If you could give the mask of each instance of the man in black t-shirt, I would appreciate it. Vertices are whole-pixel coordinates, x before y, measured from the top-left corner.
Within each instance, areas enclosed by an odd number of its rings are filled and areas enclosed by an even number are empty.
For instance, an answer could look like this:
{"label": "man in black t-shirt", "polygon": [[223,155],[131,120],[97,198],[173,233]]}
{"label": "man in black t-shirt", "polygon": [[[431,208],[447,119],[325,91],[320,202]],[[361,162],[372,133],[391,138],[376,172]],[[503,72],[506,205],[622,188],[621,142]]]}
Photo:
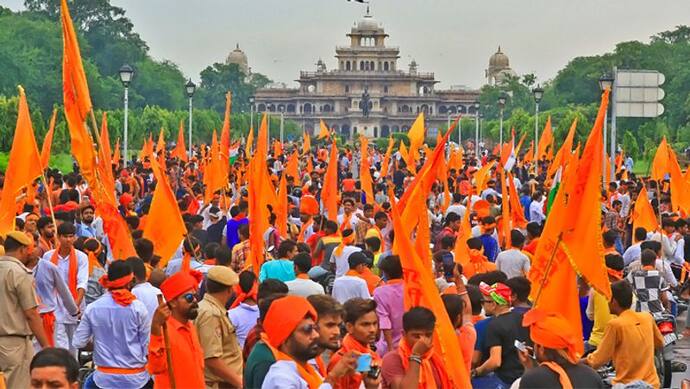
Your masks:
{"label": "man in black t-shirt", "polygon": [[483,306],[486,313],[494,317],[487,326],[484,347],[482,351],[485,362],[472,371],[472,385],[476,388],[507,388],[518,378],[523,374],[524,369],[519,359],[515,344],[516,339],[522,342],[527,340],[529,335],[527,329],[522,326],[523,314],[511,311],[511,289],[503,283],[497,283],[490,286],[482,282],[479,286],[483,296]]}
{"label": "man in black t-shirt", "polygon": [[[564,382],[569,382],[574,389],[581,388],[594,389],[605,388],[604,384],[599,374],[590,367],[582,363],[578,363],[583,348],[581,340],[571,323],[559,314],[532,308],[524,317],[523,325],[528,325],[530,329],[530,337],[534,343],[534,354],[529,350],[519,352],[520,360],[527,369],[525,373],[520,379],[519,388],[541,389],[564,387]],[[540,364],[535,366],[535,362]]]}

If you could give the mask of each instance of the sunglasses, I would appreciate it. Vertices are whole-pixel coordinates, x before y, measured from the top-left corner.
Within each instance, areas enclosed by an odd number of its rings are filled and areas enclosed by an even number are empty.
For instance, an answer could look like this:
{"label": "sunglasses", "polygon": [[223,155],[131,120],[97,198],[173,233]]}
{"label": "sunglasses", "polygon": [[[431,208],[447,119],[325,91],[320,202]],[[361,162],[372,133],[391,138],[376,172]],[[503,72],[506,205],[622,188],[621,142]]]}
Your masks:
{"label": "sunglasses", "polygon": [[297,330],[307,335],[309,335],[315,331],[318,331],[318,328],[316,324],[308,324],[297,328]]}
{"label": "sunglasses", "polygon": [[181,296],[187,303],[191,303],[197,300],[197,298],[196,294],[192,293],[188,293]]}

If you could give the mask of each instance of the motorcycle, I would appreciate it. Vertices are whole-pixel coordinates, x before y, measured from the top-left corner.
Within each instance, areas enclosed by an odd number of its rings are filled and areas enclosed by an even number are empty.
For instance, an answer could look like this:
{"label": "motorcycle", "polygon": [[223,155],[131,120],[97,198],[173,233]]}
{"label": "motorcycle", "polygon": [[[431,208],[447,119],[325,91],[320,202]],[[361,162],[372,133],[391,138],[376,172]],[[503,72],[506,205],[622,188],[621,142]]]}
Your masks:
{"label": "motorcycle", "polygon": [[663,348],[655,353],[654,362],[661,385],[665,388],[670,387],[672,379],[672,363],[675,343],[678,339],[676,331],[676,320],[674,316],[670,314],[664,313],[655,317],[656,324],[663,337]]}

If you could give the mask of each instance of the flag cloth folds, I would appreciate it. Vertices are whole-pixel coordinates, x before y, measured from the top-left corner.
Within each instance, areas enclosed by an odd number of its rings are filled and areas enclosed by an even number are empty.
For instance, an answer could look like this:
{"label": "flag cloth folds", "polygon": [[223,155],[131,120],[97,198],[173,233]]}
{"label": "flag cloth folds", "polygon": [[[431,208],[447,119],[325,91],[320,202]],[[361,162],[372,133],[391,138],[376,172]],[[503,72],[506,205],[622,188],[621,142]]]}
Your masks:
{"label": "flag cloth folds", "polygon": [[321,197],[324,207],[327,212],[328,220],[337,221],[339,197],[338,192],[338,151],[335,139],[333,137],[331,148],[329,155],[329,160],[325,175]]}
{"label": "flag cloth folds", "polygon": [[547,176],[552,177],[558,169],[560,167],[564,167],[567,161],[568,157],[572,151],[573,143],[577,125],[577,117],[571,125],[571,126],[564,142],[554,158],[554,159],[549,168]]}
{"label": "flag cloth folds", "polygon": [[303,136],[303,149],[302,153],[305,155],[309,154],[311,150],[311,140],[310,136],[308,132],[304,131]]}
{"label": "flag cloth folds", "polygon": [[554,139],[551,121],[551,117],[549,115],[546,123],[538,144],[538,149],[535,160],[541,160],[548,156],[549,151],[553,148]]}
{"label": "flag cloth folds", "polygon": [[294,150],[288,159],[286,164],[285,173],[289,176],[293,178],[295,183],[299,182],[299,156],[297,150]]}
{"label": "flag cloth folds", "polygon": [[[161,257],[159,266],[164,267],[178,249],[185,236],[187,231],[174,194],[168,182],[166,174],[157,163],[156,159],[152,158],[151,163],[155,177],[157,181],[150,207],[146,225],[143,233],[143,237],[154,242],[154,252]],[[160,227],[165,225],[165,229]]]}
{"label": "flag cloth folds", "polygon": [[666,174],[670,172],[669,159],[669,148],[665,136],[664,136],[656,151],[655,156],[652,163],[651,173],[651,177],[653,180],[658,182],[663,180]]}
{"label": "flag cloth folds", "polygon": [[317,139],[330,139],[330,133],[329,129],[323,120],[320,120],[320,131],[317,137]]}
{"label": "flag cloth folds", "polygon": [[44,170],[48,167],[50,158],[52,143],[53,139],[57,113],[57,109],[54,109],[50,122],[48,132],[47,132],[42,145],[41,154],[41,165]]}
{"label": "flag cloth folds", "polygon": [[184,124],[181,119],[178,131],[177,141],[176,145],[171,154],[171,157],[175,157],[182,161],[187,162],[188,160],[187,150],[186,150],[184,134]]}
{"label": "flag cloth folds", "polygon": [[232,105],[232,93],[228,92],[226,95],[226,104],[223,125],[220,137],[220,163],[223,176],[228,177],[230,170],[230,149],[231,145],[230,136],[230,121]]}
{"label": "flag cloth folds", "polygon": [[414,171],[414,167],[416,164],[416,160],[419,159],[419,149],[424,143],[426,132],[424,125],[424,113],[422,110],[418,115],[407,134],[410,142],[408,157],[406,161],[411,171]]}
{"label": "flag cloth folds", "polygon": [[365,203],[374,204],[373,186],[373,182],[370,171],[369,155],[368,150],[368,139],[364,135],[360,135],[361,154],[360,171],[360,181],[362,190],[365,194]]}
{"label": "flag cloth folds", "polygon": [[275,208],[276,220],[276,226],[277,226],[281,236],[285,237],[288,236],[288,201],[287,186],[286,175],[282,174],[280,179],[278,192],[277,197],[277,203]]}
{"label": "flag cloth folds", "polygon": [[648,194],[645,186],[643,186],[638,195],[633,208],[631,217],[633,224],[633,233],[639,227],[643,227],[649,232],[655,231],[658,226],[658,220],[655,214],[654,210],[649,201]]}
{"label": "flag cloth folds", "polygon": [[680,211],[682,216],[690,215],[690,184],[687,183],[684,178],[675,152],[671,147],[668,147],[669,157],[670,182],[672,210],[675,212]]}
{"label": "flag cloth folds", "polygon": [[112,164],[117,166],[118,165],[120,160],[121,160],[120,147],[120,140],[119,137],[116,141],[115,147],[112,156]]}
{"label": "flag cloth folds", "polygon": [[572,183],[565,182],[563,187],[572,187],[572,192],[567,193],[567,208],[565,214],[563,230],[563,244],[573,266],[578,273],[585,278],[592,287],[607,298],[611,296],[610,282],[604,260],[604,251],[601,230],[601,189],[603,139],[602,132],[606,110],[609,99],[609,90],[603,93],[597,117],[582,154],[575,177],[566,177],[567,180],[575,179]]}
{"label": "flag cloth folds", "polygon": [[28,106],[23,88],[19,86],[19,104],[13,141],[9,156],[8,164],[5,174],[5,180],[0,201],[0,234],[5,234],[14,229],[17,206],[16,198],[21,194],[22,189],[31,185],[36,178],[42,174],[42,165],[35,138]]}
{"label": "flag cloth folds", "polygon": [[246,143],[245,148],[245,155],[249,158],[253,146],[254,140],[254,130],[251,126],[248,134]]}
{"label": "flag cloth folds", "polygon": [[380,177],[385,180],[386,175],[387,176],[392,152],[394,145],[394,140],[392,136],[390,136],[389,139],[388,145],[381,167],[381,172]]}
{"label": "flag cloth folds", "polygon": [[396,236],[405,238],[395,239],[393,252],[399,253],[403,270],[405,311],[416,306],[423,306],[433,311],[437,319],[434,334],[434,350],[443,358],[445,365],[454,367],[448,369],[448,374],[454,388],[467,388],[471,387],[469,378],[454,328],[447,314],[428,264],[424,264],[408,238],[412,232],[405,227],[398,207],[395,203],[395,197],[391,195],[393,225]]}

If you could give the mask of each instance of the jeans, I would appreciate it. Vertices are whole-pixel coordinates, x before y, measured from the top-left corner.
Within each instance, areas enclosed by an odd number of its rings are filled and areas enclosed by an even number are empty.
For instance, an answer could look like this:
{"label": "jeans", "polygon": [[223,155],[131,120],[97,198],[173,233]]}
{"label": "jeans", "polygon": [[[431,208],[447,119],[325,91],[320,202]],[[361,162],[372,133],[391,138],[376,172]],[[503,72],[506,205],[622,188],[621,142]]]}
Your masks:
{"label": "jeans", "polygon": [[493,373],[488,374],[480,377],[476,377],[471,380],[472,388],[475,389],[509,389],[511,385],[504,382],[498,376]]}
{"label": "jeans", "polygon": [[[85,379],[83,384],[82,389],[101,389],[96,384],[94,380],[94,372],[91,372]],[[152,389],[153,387],[153,382],[154,384],[153,378],[149,380],[145,386],[140,389]]]}

